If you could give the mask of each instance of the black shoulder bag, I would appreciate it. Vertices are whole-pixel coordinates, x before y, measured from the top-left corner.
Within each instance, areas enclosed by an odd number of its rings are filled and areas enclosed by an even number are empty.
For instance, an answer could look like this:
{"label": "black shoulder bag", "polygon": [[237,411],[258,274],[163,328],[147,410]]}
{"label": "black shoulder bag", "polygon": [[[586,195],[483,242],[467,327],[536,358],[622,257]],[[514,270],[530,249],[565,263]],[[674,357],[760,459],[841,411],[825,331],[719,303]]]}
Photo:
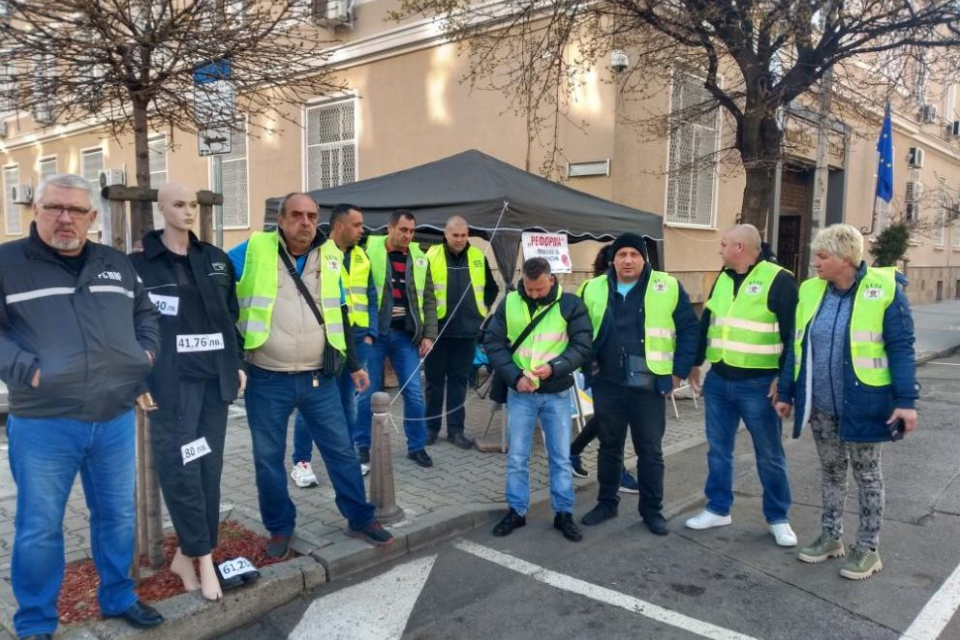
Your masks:
{"label": "black shoulder bag", "polygon": [[[535,317],[525,328],[518,337],[508,348],[511,357],[519,347],[533,331],[540,322],[559,301],[559,298],[553,302],[540,314]],[[508,394],[508,385],[497,372],[495,373],[488,397],[495,402],[502,405],[506,402]]]}
{"label": "black shoulder bag", "polygon": [[[303,282],[282,244],[279,248],[279,254],[288,272],[301,295],[312,312],[319,325],[323,326],[324,322],[322,314],[313,297]],[[345,361],[341,353],[333,348],[329,348],[329,343],[324,350],[322,369],[325,376],[334,376],[339,375]]]}

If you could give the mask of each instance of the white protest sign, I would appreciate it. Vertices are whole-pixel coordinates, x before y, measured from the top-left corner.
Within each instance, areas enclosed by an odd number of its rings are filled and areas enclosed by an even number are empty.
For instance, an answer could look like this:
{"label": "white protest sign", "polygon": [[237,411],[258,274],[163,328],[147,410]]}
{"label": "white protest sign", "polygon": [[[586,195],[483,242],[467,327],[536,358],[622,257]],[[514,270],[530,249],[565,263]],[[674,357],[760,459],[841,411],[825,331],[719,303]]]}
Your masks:
{"label": "white protest sign", "polygon": [[522,238],[523,256],[525,260],[537,257],[546,259],[550,264],[553,273],[572,273],[572,263],[569,252],[567,235],[562,233],[546,233],[524,232]]}

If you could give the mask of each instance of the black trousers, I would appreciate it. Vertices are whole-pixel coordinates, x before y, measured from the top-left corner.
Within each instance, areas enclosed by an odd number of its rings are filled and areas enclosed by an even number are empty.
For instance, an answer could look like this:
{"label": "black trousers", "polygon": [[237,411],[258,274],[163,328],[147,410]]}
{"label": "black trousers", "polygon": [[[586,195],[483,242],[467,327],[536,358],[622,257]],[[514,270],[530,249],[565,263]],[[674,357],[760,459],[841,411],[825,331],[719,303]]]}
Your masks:
{"label": "black trousers", "polygon": [[599,503],[613,508],[619,501],[618,490],[624,455],[625,439],[628,425],[638,459],[639,513],[643,518],[662,513],[663,496],[664,465],[662,451],[662,441],[665,430],[665,398],[661,394],[640,392],[618,385],[599,383],[594,386],[595,411],[598,418],[598,436],[600,443],[598,458]]}
{"label": "black trousers", "polygon": [[582,430],[572,442],[570,453],[571,457],[576,456],[580,456],[588,445],[598,436],[598,420],[595,413],[587,422]]}
{"label": "black trousers", "polygon": [[[179,405],[175,408],[160,408],[150,415],[150,432],[154,458],[162,494],[179,540],[179,546],[185,556],[196,557],[208,554],[216,547],[219,523],[220,485],[229,404],[221,400],[218,380],[206,381],[179,380],[171,382],[179,385]],[[211,452],[184,464],[180,447],[202,437],[205,437]]]}
{"label": "black trousers", "polygon": [[425,388],[426,404],[426,425],[428,430],[435,434],[441,430],[444,407],[444,398],[446,394],[447,420],[447,436],[464,432],[465,412],[464,406],[476,348],[476,338],[441,337],[437,341],[427,358],[424,367],[426,384]]}

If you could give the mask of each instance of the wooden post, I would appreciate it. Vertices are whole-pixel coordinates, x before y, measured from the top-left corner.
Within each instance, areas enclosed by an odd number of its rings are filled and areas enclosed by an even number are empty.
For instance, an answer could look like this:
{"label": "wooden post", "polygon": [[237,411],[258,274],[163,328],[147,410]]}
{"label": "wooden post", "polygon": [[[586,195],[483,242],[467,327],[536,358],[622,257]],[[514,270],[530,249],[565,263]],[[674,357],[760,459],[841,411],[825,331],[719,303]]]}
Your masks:
{"label": "wooden post", "polygon": [[200,240],[209,243],[214,243],[213,212],[214,205],[223,205],[223,195],[204,190],[197,192],[197,199],[200,211]]}

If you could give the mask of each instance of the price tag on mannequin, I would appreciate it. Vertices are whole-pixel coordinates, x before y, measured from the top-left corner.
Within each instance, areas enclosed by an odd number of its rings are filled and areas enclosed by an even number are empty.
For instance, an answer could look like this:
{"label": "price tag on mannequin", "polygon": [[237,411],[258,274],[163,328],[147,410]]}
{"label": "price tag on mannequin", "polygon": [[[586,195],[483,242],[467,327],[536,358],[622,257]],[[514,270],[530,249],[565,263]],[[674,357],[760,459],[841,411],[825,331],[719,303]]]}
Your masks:
{"label": "price tag on mannequin", "polygon": [[162,315],[175,316],[178,314],[179,298],[175,296],[167,296],[148,293],[149,297],[157,309]]}
{"label": "price tag on mannequin", "polygon": [[178,353],[200,352],[220,350],[224,349],[224,341],[222,333],[218,333],[212,334],[199,334],[177,335],[177,349]]}
{"label": "price tag on mannequin", "polygon": [[257,570],[250,561],[243,557],[239,557],[232,560],[228,560],[218,565],[220,572],[224,579],[231,577],[237,576]]}
{"label": "price tag on mannequin", "polygon": [[184,466],[185,465],[212,452],[205,438],[205,436],[186,444],[181,447],[182,458]]}

